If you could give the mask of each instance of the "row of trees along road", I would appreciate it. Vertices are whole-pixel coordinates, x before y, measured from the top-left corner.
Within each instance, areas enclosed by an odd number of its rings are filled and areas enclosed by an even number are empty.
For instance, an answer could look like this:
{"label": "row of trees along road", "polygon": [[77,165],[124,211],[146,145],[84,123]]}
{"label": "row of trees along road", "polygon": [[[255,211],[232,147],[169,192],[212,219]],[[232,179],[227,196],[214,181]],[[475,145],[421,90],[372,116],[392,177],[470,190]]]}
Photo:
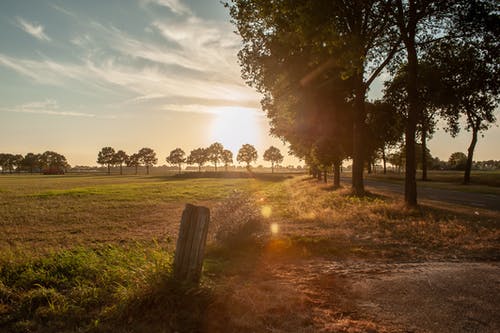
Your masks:
{"label": "row of trees along road", "polygon": [[0,153],[0,165],[3,174],[8,170],[10,174],[14,171],[18,172],[25,171],[32,173],[37,172],[41,172],[47,174],[62,174],[70,167],[64,155],[51,151],[47,151],[41,154],[37,153],[28,153],[24,156],[20,154]]}
{"label": "row of trees along road", "polygon": [[[281,0],[277,1],[257,0],[231,0],[226,4],[244,44],[238,54],[242,68],[242,77],[264,96],[261,103],[270,121],[272,134],[288,142],[296,156],[305,160],[313,171],[324,170],[333,166],[337,186],[340,162],[348,157],[353,159],[352,188],[355,195],[364,195],[363,169],[365,164],[375,152],[402,141],[405,146],[405,201],[408,206],[417,206],[416,178],[416,142],[419,137],[424,149],[438,119],[443,119],[452,135],[456,135],[460,129],[461,119],[465,118],[465,128],[473,133],[469,152],[470,166],[478,133],[495,121],[493,111],[498,103],[500,4],[494,0],[357,0],[350,1],[330,0]],[[386,84],[385,96],[382,100],[371,103],[367,102],[367,93],[374,81],[384,71],[393,77]],[[469,180],[466,172],[464,182]]]}
{"label": "row of trees along road", "polygon": [[[197,148],[191,151],[187,158],[185,152],[180,148],[173,149],[165,159],[169,164],[178,166],[179,172],[181,172],[182,164],[186,163],[190,165],[198,164],[198,170],[201,171],[201,167],[206,163],[211,162],[214,166],[216,171],[221,162],[224,166],[226,171],[228,166],[233,163],[233,153],[229,150],[225,149],[221,143],[216,142],[205,148]],[[137,175],[138,167],[142,165],[146,166],[146,171],[149,175],[149,167],[157,164],[158,160],[153,149],[149,148],[142,148],[136,153],[129,156],[122,150],[115,151],[113,147],[104,147],[98,154],[97,163],[107,167],[109,175],[112,166],[120,166],[120,174],[123,174],[123,165],[130,167],[135,167],[135,172]],[[258,157],[257,151],[253,145],[245,144],[238,150],[237,161],[240,163],[245,163],[248,169],[252,163],[256,161]],[[265,161],[271,162],[273,174],[275,165],[281,163],[284,158],[279,149],[272,146],[264,152],[263,157]]]}

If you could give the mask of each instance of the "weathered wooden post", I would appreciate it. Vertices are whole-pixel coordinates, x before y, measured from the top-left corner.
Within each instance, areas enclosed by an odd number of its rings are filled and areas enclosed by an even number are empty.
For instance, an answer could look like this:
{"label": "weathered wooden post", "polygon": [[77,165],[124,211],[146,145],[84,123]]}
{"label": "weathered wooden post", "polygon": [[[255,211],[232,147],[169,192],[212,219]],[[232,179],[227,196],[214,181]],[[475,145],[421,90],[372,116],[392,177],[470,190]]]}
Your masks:
{"label": "weathered wooden post", "polygon": [[207,207],[195,206],[187,203],[182,216],[176,248],[174,260],[174,278],[180,281],[191,283],[198,283],[200,279],[204,255],[204,251],[206,242],[210,217],[210,211]]}

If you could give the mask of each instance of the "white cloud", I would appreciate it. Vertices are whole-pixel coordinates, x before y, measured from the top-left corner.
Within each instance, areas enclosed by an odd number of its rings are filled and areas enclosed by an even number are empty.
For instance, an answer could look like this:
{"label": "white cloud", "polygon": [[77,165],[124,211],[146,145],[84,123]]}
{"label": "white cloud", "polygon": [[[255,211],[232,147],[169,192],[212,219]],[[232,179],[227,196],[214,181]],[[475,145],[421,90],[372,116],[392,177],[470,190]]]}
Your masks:
{"label": "white cloud", "polygon": [[51,3],[50,6],[56,10],[68,16],[75,18],[77,17],[77,15],[71,11],[70,11],[63,7],[53,3]]}
{"label": "white cloud", "polygon": [[153,3],[157,5],[169,8],[173,13],[180,15],[192,15],[192,11],[189,9],[190,8],[181,2],[182,1],[176,0],[141,0],[142,3],[147,4]]}
{"label": "white cloud", "polygon": [[52,40],[44,33],[44,27],[41,25],[35,23],[31,23],[23,19],[24,18],[17,17],[17,22],[19,25],[19,27],[27,33],[40,40],[44,40],[48,41]]}
{"label": "white cloud", "polygon": [[[116,96],[123,95],[127,96],[120,105],[141,103],[146,102],[161,109],[165,99],[177,102],[181,100],[187,104],[248,106],[258,105],[259,96],[256,92],[246,86],[240,78],[240,71],[236,55],[240,42],[238,37],[232,33],[232,26],[227,22],[219,22],[201,19],[184,10],[187,15],[163,21],[153,21],[148,27],[152,28],[151,35],[156,34],[169,42],[159,41],[150,37],[139,38],[111,25],[104,25],[98,22],[86,20],[85,29],[71,39],[71,44],[78,47],[78,60],[70,62],[64,62],[40,55],[40,59],[15,58],[0,53],[0,66],[5,66],[39,83],[60,86],[70,89],[82,89],[74,87],[73,81],[84,85],[85,89],[95,94],[96,89],[108,91]],[[172,6],[183,5],[179,2],[167,2]]]}
{"label": "white cloud", "polygon": [[51,99],[47,99],[43,101],[36,101],[27,103],[20,105],[14,107],[9,109],[5,108],[0,109],[2,111],[20,113],[24,113],[41,114],[59,116],[86,117],[92,118],[97,116],[94,114],[80,112],[68,111],[61,110],[56,100]]}

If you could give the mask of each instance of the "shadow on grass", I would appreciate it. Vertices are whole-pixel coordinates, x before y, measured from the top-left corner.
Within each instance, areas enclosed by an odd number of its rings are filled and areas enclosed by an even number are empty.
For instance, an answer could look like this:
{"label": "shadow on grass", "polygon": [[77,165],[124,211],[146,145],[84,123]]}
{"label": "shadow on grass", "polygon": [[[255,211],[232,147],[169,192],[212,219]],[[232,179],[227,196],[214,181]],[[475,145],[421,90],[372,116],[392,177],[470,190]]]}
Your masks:
{"label": "shadow on grass", "polygon": [[166,175],[152,176],[146,177],[149,179],[156,179],[168,181],[178,180],[195,179],[205,178],[222,179],[256,179],[265,181],[276,182],[280,182],[294,177],[294,175],[285,173],[276,173],[272,174],[268,173],[237,172],[217,172],[206,171],[202,172],[187,172],[179,174],[164,176]]}

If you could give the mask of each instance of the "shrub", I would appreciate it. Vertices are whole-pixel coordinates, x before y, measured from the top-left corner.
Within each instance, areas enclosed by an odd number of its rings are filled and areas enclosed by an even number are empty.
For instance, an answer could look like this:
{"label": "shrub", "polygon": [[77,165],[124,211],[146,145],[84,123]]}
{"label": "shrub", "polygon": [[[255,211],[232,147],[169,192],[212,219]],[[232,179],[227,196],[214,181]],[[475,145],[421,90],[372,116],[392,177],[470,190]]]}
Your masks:
{"label": "shrub", "polygon": [[255,239],[256,235],[262,230],[262,219],[260,210],[249,194],[239,191],[234,191],[231,195],[216,206],[212,211],[211,234],[216,243],[220,245],[234,246],[240,244],[244,244]]}

